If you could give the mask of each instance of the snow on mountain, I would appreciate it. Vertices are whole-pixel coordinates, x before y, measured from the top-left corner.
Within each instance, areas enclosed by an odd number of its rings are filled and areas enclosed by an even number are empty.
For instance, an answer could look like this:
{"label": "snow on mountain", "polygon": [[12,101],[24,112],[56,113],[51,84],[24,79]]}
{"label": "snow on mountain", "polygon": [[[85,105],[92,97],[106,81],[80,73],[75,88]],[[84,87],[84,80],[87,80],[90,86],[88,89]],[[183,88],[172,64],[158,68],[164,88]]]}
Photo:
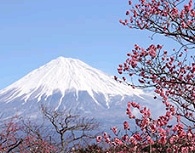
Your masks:
{"label": "snow on mountain", "polygon": [[[54,107],[56,109],[74,109],[88,113],[95,114],[95,110],[100,117],[101,115],[106,116],[113,116],[113,110],[115,113],[115,115],[121,114],[120,107],[125,108],[128,100],[143,101],[150,101],[151,97],[145,94],[142,90],[136,89],[132,89],[131,87],[121,84],[117,82],[110,76],[92,67],[77,59],[60,57],[55,59],[35,70],[31,72],[19,80],[6,88],[0,91],[0,112],[6,116],[10,116],[15,114],[28,115],[35,118],[39,115],[38,110],[41,104]],[[125,109],[122,110],[125,112]],[[143,97],[147,96],[147,98]]]}
{"label": "snow on mountain", "polygon": [[113,79],[108,75],[86,64],[79,60],[70,58],[58,57],[60,58],[55,59],[43,66],[33,71],[18,81],[6,88],[0,91],[0,95],[1,95],[13,89],[17,91],[9,97],[5,97],[4,101],[8,102],[13,100],[17,97],[24,95],[24,99],[26,102],[37,89],[41,88],[40,92],[35,96],[40,102],[41,97],[44,95],[48,96],[52,95],[55,90],[59,90],[64,97],[65,92],[71,90],[75,90],[76,92],[81,91],[87,91],[90,95],[90,96],[94,98],[94,93],[103,93],[106,99],[110,95],[134,95],[132,94],[139,95],[144,93],[140,90],[134,90],[130,87],[120,84]]}

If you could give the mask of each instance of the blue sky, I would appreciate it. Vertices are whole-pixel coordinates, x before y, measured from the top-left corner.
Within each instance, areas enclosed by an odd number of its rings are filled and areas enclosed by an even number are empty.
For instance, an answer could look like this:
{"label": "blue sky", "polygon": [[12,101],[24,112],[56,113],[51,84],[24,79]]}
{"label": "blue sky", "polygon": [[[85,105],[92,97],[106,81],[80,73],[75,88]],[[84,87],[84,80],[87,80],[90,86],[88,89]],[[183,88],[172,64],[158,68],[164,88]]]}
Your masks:
{"label": "blue sky", "polygon": [[[4,88],[22,77],[31,71],[52,60],[60,56],[77,58],[92,66],[112,75],[116,75],[117,73],[116,67],[125,60],[127,52],[132,49],[133,45],[136,43],[147,46],[150,43],[155,43],[148,38],[149,34],[143,31],[131,30],[123,26],[119,23],[119,19],[124,19],[126,10],[129,8],[128,4],[128,0],[124,1],[118,0],[84,0],[80,1],[70,0],[8,0],[0,0],[0,63],[1,67],[0,76],[0,89]],[[155,41],[165,42],[161,38]]]}

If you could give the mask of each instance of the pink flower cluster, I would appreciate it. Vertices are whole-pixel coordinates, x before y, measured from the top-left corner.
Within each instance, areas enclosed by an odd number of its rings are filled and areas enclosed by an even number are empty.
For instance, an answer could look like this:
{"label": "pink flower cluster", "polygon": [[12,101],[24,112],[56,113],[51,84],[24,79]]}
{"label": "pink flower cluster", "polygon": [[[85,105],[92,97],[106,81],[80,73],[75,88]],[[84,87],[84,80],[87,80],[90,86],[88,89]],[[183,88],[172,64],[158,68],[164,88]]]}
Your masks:
{"label": "pink flower cluster", "polygon": [[[162,98],[167,110],[167,117],[171,117],[171,115],[176,115],[178,114],[186,119],[195,123],[195,65],[194,56],[188,57],[188,53],[184,48],[184,51],[176,52],[170,56],[166,50],[162,51],[162,45],[151,45],[146,49],[142,48],[136,44],[132,52],[127,54],[128,57],[124,63],[125,64],[120,64],[118,70],[119,74],[128,73],[132,80],[134,76],[138,80],[139,84],[128,84],[132,86],[143,87],[154,87],[154,92]],[[180,107],[180,109],[175,109],[174,105],[170,104],[170,99]],[[128,113],[131,118],[135,117],[130,113]],[[123,80],[126,81],[126,79],[123,75]],[[117,77],[114,78],[117,80]]]}
{"label": "pink flower cluster", "polygon": [[120,139],[117,133],[115,132],[117,131],[116,127],[112,128],[112,130],[115,136],[114,138],[110,138],[112,137],[106,133],[104,133],[103,138],[100,136],[97,137],[97,141],[98,143],[103,142],[105,142],[111,146],[117,147],[121,147],[122,152],[144,152],[144,150],[148,150],[149,153],[150,151],[157,152],[172,152],[176,153],[183,152],[181,153],[194,152],[195,150],[195,133],[192,128],[193,127],[188,127],[188,129],[185,129],[183,124],[182,124],[180,120],[180,116],[177,117],[177,123],[173,126],[168,125],[169,121],[171,120],[169,116],[170,114],[171,113],[167,113],[163,116],[161,116],[157,119],[152,119],[151,117],[151,113],[149,109],[145,107],[142,108],[140,105],[134,102],[128,102],[127,111],[127,115],[132,114],[131,110],[134,109],[138,109],[141,115],[141,118],[135,118],[137,117],[132,118],[130,115],[130,119],[135,120],[136,126],[137,124],[137,129],[139,128],[140,129],[136,132],[130,132],[130,128],[128,123],[126,120],[124,123],[124,127],[125,133]]}
{"label": "pink flower cluster", "polygon": [[[124,20],[120,20],[120,23],[131,28],[146,30],[172,38],[182,46],[179,50],[173,49],[172,51],[164,50],[162,45],[156,45],[152,44],[145,49],[136,44],[131,52],[127,54],[128,57],[124,63],[119,65],[118,70],[118,74],[127,74],[132,80],[130,84],[124,75],[121,82],[126,83],[134,88],[139,87],[151,88],[155,94],[154,99],[159,98],[161,99],[165,107],[166,113],[154,120],[149,109],[141,106],[135,102],[128,102],[126,113],[130,119],[135,121],[137,132],[132,132],[127,121],[123,123],[125,134],[119,138],[119,133],[115,126],[113,131],[115,137],[113,138],[106,136],[98,142],[107,142],[107,144],[112,145],[117,148],[119,146],[123,152],[155,152],[182,153],[195,152],[195,71],[195,56],[188,52],[190,49],[194,49],[195,39],[195,7],[192,0],[188,0],[188,4],[183,4],[187,1],[179,0],[137,0],[138,4],[133,4],[134,1],[129,0],[129,4],[131,8],[125,12],[128,18]],[[140,111],[141,119],[133,113],[132,108]],[[119,80],[116,76],[114,80]],[[109,137],[109,143],[107,140]]]}
{"label": "pink flower cluster", "polygon": [[[193,5],[193,1],[189,0],[188,4],[182,5],[184,1],[180,0],[176,0],[172,1],[168,0],[139,0],[139,4],[132,4],[134,3],[130,0],[128,4],[132,7],[130,9],[126,11],[126,15],[130,17],[128,18],[119,22],[123,24],[123,25],[127,25],[131,28],[137,28],[142,30],[146,29],[150,31],[172,37],[178,41],[182,39],[186,41],[194,44],[195,39],[194,35],[195,17],[195,11]],[[182,42],[180,41],[180,43],[184,43]]]}

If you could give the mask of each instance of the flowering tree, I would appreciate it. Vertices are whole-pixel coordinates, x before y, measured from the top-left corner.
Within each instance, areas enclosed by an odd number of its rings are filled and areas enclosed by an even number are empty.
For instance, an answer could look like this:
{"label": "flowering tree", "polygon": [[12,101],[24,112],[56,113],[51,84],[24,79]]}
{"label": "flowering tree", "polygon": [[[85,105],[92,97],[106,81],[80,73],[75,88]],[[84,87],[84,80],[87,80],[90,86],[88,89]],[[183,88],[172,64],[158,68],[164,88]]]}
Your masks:
{"label": "flowering tree", "polygon": [[11,152],[17,148],[23,141],[19,136],[18,134],[19,128],[19,127],[14,121],[15,118],[13,118],[9,121],[5,121],[2,125],[1,123],[0,132],[0,152]]}
{"label": "flowering tree", "polygon": [[[132,133],[128,133],[129,129],[128,122],[124,122],[125,135],[120,138],[117,134],[117,129],[113,127],[112,131],[117,136],[112,140],[109,135],[105,133],[103,139],[106,143],[116,146],[121,146],[119,150],[130,152],[193,152],[195,149],[195,134],[194,130],[195,126],[195,57],[191,52],[195,47],[195,12],[192,0],[185,4],[184,1],[178,0],[139,0],[137,5],[129,1],[130,8],[125,14],[129,17],[124,20],[120,20],[120,23],[131,28],[150,31],[154,34],[159,34],[169,38],[171,38],[178,42],[179,49],[165,50],[161,44],[152,44],[145,48],[135,44],[134,48],[126,55],[128,56],[125,62],[119,65],[118,72],[120,74],[126,74],[134,80],[130,83],[125,80],[127,80],[125,76],[122,77],[123,81],[135,88],[137,87],[152,88],[159,98],[160,96],[164,105],[165,105],[166,113],[156,119],[152,119],[151,113],[149,109],[141,106],[135,102],[128,102],[127,112],[126,112],[130,119],[135,120],[136,125],[139,130]],[[132,107],[134,109],[138,109],[141,114],[140,119],[131,112]],[[169,124],[173,117],[176,119],[176,124],[171,126]],[[96,141],[100,142],[103,138],[99,136]],[[119,80],[116,76],[115,80]]]}
{"label": "flowering tree", "polygon": [[129,18],[124,20],[125,21],[120,20],[121,23],[130,27],[130,28],[134,28],[144,30],[148,30],[155,33],[161,34],[165,36],[170,37],[174,39],[182,45],[189,46],[193,48],[194,48],[195,39],[194,26],[194,20],[195,12],[192,0],[189,0],[189,4],[182,4],[186,1],[182,0],[139,0],[139,3],[133,5],[131,1],[129,1],[129,5],[132,6],[131,9],[126,12],[126,15],[130,17]]}
{"label": "flowering tree", "polygon": [[[174,107],[168,102],[168,99],[175,103],[178,106],[176,111],[175,109],[175,114],[180,115],[192,122],[195,122],[194,114],[195,112],[195,56],[188,56],[190,49],[194,49],[195,45],[195,12],[192,6],[192,0],[189,1],[189,4],[184,5],[182,10],[181,6],[181,2],[178,0],[173,1],[165,0],[141,0],[139,4],[135,4],[131,9],[126,12],[130,19],[123,21],[119,20],[122,24],[127,25],[131,28],[137,28],[143,30],[148,30],[175,39],[182,47],[178,50],[168,51],[163,49],[162,45],[149,45],[149,47],[145,49],[141,47],[136,44],[132,52],[127,54],[128,58],[124,64],[119,66],[118,70],[120,74],[127,72],[131,77],[138,76],[139,84],[134,86],[149,87],[155,87],[155,92],[161,96],[166,106],[169,110]],[[132,5],[131,0],[128,4]]]}
{"label": "flowering tree", "polygon": [[95,137],[95,131],[98,127],[98,123],[93,119],[79,116],[81,115],[76,115],[70,112],[63,110],[53,110],[46,107],[42,106],[42,112],[46,120],[44,123],[41,118],[38,123],[34,120],[26,119],[22,120],[22,118],[14,117],[10,119],[4,120],[0,120],[0,153],[13,153],[17,152],[24,153],[38,153],[36,152],[45,153],[54,153],[58,152],[62,153],[67,152],[75,152],[84,151],[88,149],[92,150],[100,147],[95,146],[90,146],[91,142]]}
{"label": "flowering tree", "polygon": [[39,130],[31,125],[30,122],[26,123],[22,125],[17,117],[12,117],[14,118],[8,119],[5,121],[1,121],[2,123],[0,127],[0,152],[5,153],[3,152],[10,153],[14,152],[27,153],[40,152],[49,153],[53,153],[57,151],[56,146],[52,145],[49,141],[45,136],[44,134],[39,132]]}
{"label": "flowering tree", "polygon": [[19,148],[19,152],[40,152],[49,153],[53,153],[57,152],[58,148],[51,140],[52,135],[51,134],[49,128],[46,128],[43,123],[36,124],[35,122],[28,120],[23,120],[22,123],[20,130],[20,134],[24,135],[23,136],[23,142]]}
{"label": "flowering tree", "polygon": [[[180,152],[184,153],[189,152],[195,152],[195,135],[192,128],[188,127],[186,130],[180,120],[180,116],[177,117],[177,123],[173,126],[168,124],[172,117],[172,115],[169,111],[164,115],[156,119],[152,119],[150,110],[146,107],[142,107],[138,104],[134,102],[129,102],[126,113],[131,120],[135,120],[136,126],[138,130],[133,132],[130,129],[130,127],[127,121],[123,122],[125,132],[120,138],[118,128],[114,127],[113,126],[112,131],[115,135],[113,139],[109,134],[105,133],[101,136],[97,136],[97,142],[99,143],[103,141],[111,146],[108,150],[108,152],[117,151],[122,151],[123,153],[136,152],[158,152],[156,153],[163,152],[161,153],[168,152]],[[138,109],[141,115],[140,119],[132,113],[132,109]]]}

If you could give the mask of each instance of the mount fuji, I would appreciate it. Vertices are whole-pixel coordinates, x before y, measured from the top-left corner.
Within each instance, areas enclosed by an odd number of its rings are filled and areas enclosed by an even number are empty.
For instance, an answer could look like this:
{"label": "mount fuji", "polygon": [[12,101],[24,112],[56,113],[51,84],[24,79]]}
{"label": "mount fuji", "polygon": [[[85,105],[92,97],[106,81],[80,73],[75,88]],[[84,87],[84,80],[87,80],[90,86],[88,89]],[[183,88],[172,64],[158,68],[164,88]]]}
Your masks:
{"label": "mount fuji", "polygon": [[126,106],[127,102],[132,100],[143,103],[144,102],[149,104],[151,100],[155,101],[152,96],[143,92],[142,90],[138,89],[133,89],[129,86],[116,82],[113,77],[106,74],[101,71],[94,68],[77,59],[59,57],[53,60],[37,69],[36,69],[14,83],[0,91],[0,113],[5,117],[9,117],[15,115],[19,115],[36,119],[40,117],[40,105],[45,105],[51,107],[56,110],[59,109],[68,109],[92,116],[92,117],[102,119],[107,119],[112,122],[116,122],[116,120],[111,120],[117,117],[118,118],[126,116],[125,114]]}

